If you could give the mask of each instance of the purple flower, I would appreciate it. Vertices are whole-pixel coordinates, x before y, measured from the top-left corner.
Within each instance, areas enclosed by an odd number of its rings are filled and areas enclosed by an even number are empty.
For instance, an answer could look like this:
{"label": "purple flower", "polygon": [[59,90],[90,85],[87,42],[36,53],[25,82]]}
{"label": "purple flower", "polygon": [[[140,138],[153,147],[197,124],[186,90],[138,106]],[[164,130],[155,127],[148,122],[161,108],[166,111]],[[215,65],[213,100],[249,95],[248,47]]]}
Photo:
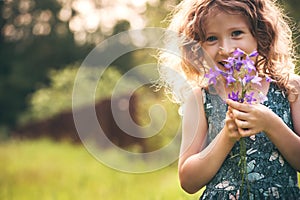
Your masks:
{"label": "purple flower", "polygon": [[245,52],[238,48],[233,52],[233,56],[236,57],[241,57],[245,55]]}
{"label": "purple flower", "polygon": [[257,75],[252,78],[254,79],[251,79],[251,82],[255,84],[257,84],[261,86],[261,82],[262,78],[258,76],[258,73]]}
{"label": "purple flower", "polygon": [[257,100],[252,96],[254,96],[254,92],[249,93],[251,94],[245,94],[245,98],[244,98],[247,102],[251,104],[253,102]]}
{"label": "purple flower", "polygon": [[227,63],[223,66],[227,69],[232,69],[233,65],[229,64],[231,63]]}
{"label": "purple flower", "polygon": [[[226,86],[232,85],[233,90],[228,94],[228,98],[240,102],[246,102],[251,103],[258,100],[253,97],[255,93],[252,89],[251,84],[256,84],[261,86],[262,78],[258,76],[257,70],[255,64],[252,58],[258,56],[258,52],[254,51],[248,55],[240,49],[236,49],[233,53],[233,56],[223,60],[225,69],[220,69],[216,66],[208,71],[210,72],[204,76],[208,79],[209,84],[217,85],[217,80],[219,77],[225,80]],[[262,94],[259,94],[257,98],[261,102],[265,101],[266,97]],[[266,75],[266,81],[271,81],[273,80]],[[237,88],[241,88],[241,91],[238,91]]]}
{"label": "purple flower", "polygon": [[242,79],[242,82],[244,86],[248,83],[252,81],[254,78],[255,77],[248,74]]}
{"label": "purple flower", "polygon": [[223,61],[227,63],[223,66],[227,69],[237,69],[235,70],[240,71],[240,69],[243,65],[244,64],[241,58],[241,57],[236,58],[232,57],[230,57],[227,59]]}
{"label": "purple flower", "polygon": [[231,84],[232,83],[236,82],[236,80],[230,73],[226,78],[227,86]]}
{"label": "purple flower", "polygon": [[232,57],[228,57],[230,58],[223,60],[223,61],[227,63],[223,66],[227,69],[234,69],[236,61],[236,58]]}
{"label": "purple flower", "polygon": [[256,71],[256,68],[254,62],[250,59],[251,58],[247,56],[245,60],[243,61],[244,67],[247,71],[248,70],[249,73],[253,72],[251,71]]}
{"label": "purple flower", "polygon": [[233,90],[230,95],[230,93],[228,94],[228,98],[234,101],[239,101],[239,91],[236,92],[236,94]]}
{"label": "purple flower", "polygon": [[219,72],[219,75],[223,75],[221,76],[226,77],[228,74],[228,72],[225,72],[220,69],[216,66],[215,65],[215,69],[218,74]]}
{"label": "purple flower", "polygon": [[258,97],[260,103],[263,103],[268,100],[267,96],[265,95],[261,92],[259,92]]}
{"label": "purple flower", "polygon": [[271,81],[272,83],[273,79],[266,75],[266,81],[270,83]]}
{"label": "purple flower", "polygon": [[217,77],[221,74],[217,71],[215,71],[212,69],[211,68],[208,74],[205,74],[205,77],[209,79],[208,82],[210,84],[214,84],[214,86],[217,82]]}
{"label": "purple flower", "polygon": [[251,53],[250,53],[249,57],[255,57],[259,55],[257,51],[256,50],[254,51]]}
{"label": "purple flower", "polygon": [[236,65],[236,70],[239,71],[240,71],[241,67],[243,66],[243,62],[241,60],[237,60]]}

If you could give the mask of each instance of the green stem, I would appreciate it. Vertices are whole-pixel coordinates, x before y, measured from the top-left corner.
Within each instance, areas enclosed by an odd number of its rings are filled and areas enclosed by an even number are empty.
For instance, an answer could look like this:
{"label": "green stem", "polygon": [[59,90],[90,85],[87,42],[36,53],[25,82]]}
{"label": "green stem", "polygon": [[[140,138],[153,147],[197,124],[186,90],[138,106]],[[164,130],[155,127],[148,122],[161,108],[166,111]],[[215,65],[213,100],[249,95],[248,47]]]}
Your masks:
{"label": "green stem", "polygon": [[[248,194],[248,200],[250,197],[250,188],[248,180],[247,164],[246,149],[246,143],[245,138],[241,138],[239,142],[240,144],[240,164],[239,162],[240,167],[241,179],[242,181],[240,189],[240,197],[242,197],[243,191],[243,190],[245,183],[246,182]],[[246,88],[243,84],[242,87],[241,102],[243,102],[246,92]]]}

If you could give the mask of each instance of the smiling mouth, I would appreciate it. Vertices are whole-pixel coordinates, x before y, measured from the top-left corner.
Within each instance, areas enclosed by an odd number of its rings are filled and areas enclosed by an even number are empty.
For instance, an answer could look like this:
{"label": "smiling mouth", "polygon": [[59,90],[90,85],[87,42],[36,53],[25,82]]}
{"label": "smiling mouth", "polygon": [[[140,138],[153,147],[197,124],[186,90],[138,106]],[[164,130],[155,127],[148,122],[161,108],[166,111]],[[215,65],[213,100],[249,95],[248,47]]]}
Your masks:
{"label": "smiling mouth", "polygon": [[219,65],[223,67],[225,67],[226,62],[225,61],[222,61],[218,62],[218,66]]}

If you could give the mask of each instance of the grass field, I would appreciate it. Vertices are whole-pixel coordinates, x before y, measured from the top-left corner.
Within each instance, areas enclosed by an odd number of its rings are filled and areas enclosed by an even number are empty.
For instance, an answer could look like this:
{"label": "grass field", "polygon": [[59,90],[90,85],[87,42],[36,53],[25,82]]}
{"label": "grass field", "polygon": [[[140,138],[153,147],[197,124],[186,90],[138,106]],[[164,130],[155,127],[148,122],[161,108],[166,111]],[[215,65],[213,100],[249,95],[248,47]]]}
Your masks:
{"label": "grass field", "polygon": [[39,140],[37,141],[11,141],[0,143],[0,199],[3,200],[68,200],[95,200],[116,200],[120,199],[127,200],[172,200],[187,200],[198,199],[200,194],[188,195],[180,188],[177,175],[176,162],[171,166],[155,172],[142,174],[128,174],[114,170],[100,163],[86,151],[84,147],[80,146],[76,146],[66,143],[55,143],[48,140]]}
{"label": "grass field", "polygon": [[201,191],[194,195],[188,195],[180,188],[177,176],[176,162],[171,166],[165,168],[151,173],[137,174],[128,174],[114,170],[102,164],[89,154],[83,146],[77,146],[66,143],[55,143],[48,140],[40,140],[36,141],[10,141],[0,143],[0,200],[84,200],[120,200],[194,200],[199,198]]}

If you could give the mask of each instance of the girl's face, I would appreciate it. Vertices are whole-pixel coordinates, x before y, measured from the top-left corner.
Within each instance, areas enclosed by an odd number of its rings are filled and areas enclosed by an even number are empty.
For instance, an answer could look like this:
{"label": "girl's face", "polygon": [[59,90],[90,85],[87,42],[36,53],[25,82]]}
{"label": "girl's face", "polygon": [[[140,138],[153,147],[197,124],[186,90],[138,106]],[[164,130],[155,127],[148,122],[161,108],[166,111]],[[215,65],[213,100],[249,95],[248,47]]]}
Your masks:
{"label": "girl's face", "polygon": [[242,15],[236,15],[228,14],[224,12],[220,12],[215,15],[211,14],[212,17],[208,18],[206,21],[204,29],[206,34],[205,35],[205,40],[202,45],[208,54],[215,62],[219,67],[223,66],[222,61],[228,57],[233,50],[239,48],[247,53],[250,53],[257,49],[257,42],[251,33],[249,27],[246,17]]}

